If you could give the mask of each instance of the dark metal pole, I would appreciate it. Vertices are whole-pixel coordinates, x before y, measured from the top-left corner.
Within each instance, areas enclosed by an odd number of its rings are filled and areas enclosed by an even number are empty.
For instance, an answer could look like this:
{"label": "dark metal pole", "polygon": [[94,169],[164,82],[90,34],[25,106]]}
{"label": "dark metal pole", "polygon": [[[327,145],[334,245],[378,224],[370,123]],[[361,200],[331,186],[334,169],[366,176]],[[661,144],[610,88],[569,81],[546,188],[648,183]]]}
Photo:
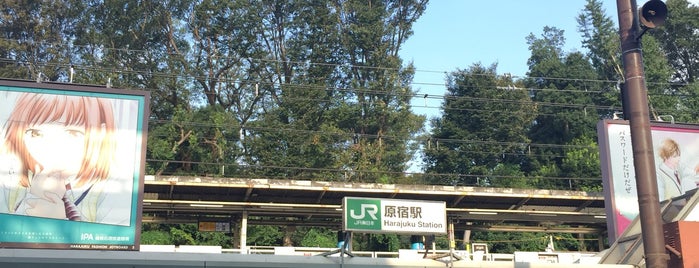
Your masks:
{"label": "dark metal pole", "polygon": [[622,87],[622,97],[628,106],[624,108],[624,115],[630,122],[630,130],[633,152],[642,236],[647,268],[666,268],[670,256],[665,252],[663,229],[659,201],[658,187],[656,178],[655,165],[650,127],[647,91],[645,82],[641,48],[638,33],[637,6],[635,0],[617,0],[617,4],[622,55],[624,70],[624,87]]}

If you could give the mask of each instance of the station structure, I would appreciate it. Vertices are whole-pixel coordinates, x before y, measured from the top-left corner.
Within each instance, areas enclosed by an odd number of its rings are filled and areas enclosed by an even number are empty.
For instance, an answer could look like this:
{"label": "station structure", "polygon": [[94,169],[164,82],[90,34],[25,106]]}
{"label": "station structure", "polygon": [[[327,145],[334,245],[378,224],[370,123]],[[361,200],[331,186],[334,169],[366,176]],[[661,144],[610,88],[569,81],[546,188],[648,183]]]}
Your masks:
{"label": "station structure", "polygon": [[[147,176],[144,189],[143,220],[147,222],[180,223],[213,223],[218,227],[228,225],[234,235],[240,235],[242,245],[246,245],[244,235],[247,224],[263,224],[285,226],[324,226],[342,228],[342,199],[348,196],[413,200],[445,201],[447,217],[455,223],[456,231],[471,230],[553,232],[605,235],[604,201],[600,193],[565,191],[422,185],[391,185],[385,184],[199,177],[165,176]],[[490,254],[486,257],[472,252],[459,251],[456,259],[443,255],[439,258],[424,258],[421,251],[407,250],[389,256],[376,256],[377,252],[359,252],[354,256],[325,253],[333,249],[277,247],[266,252],[259,249],[220,249],[216,252],[198,252],[203,248],[169,245],[170,249],[142,247],[140,251],[102,251],[0,248],[0,267],[111,267],[185,267],[189,268],[208,267],[374,267],[379,268],[402,267],[524,267],[533,268],[576,267],[581,268],[646,267],[639,219],[637,217],[611,246],[598,252],[516,252],[512,254]],[[695,209],[699,201],[696,189],[683,195],[661,202],[663,225],[670,267],[696,267],[699,263],[698,253],[694,250],[699,242],[699,209]]]}
{"label": "station structure", "polygon": [[543,232],[554,233],[590,234],[598,236],[600,251],[606,234],[606,219],[603,194],[578,191],[433,185],[414,185],[288,180],[179,176],[146,176],[143,203],[143,221],[165,223],[192,223],[229,228],[239,244],[245,248],[247,224],[284,226],[291,231],[297,226],[321,226],[342,229],[342,201],[344,197],[379,198],[410,200],[444,201],[448,220],[453,223],[457,239],[468,241],[467,231]]}

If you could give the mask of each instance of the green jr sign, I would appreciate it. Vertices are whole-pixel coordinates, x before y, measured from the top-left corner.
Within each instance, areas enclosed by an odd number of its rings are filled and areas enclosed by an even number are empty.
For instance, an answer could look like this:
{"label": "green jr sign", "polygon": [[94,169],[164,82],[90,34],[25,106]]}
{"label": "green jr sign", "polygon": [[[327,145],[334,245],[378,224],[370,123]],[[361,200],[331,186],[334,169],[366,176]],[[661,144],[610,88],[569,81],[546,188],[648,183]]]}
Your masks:
{"label": "green jr sign", "polygon": [[446,233],[446,206],[444,202],[440,202],[419,200],[408,200],[363,198],[345,197],[343,201],[343,219],[345,231],[354,231],[380,233],[396,233],[429,234]]}
{"label": "green jr sign", "polygon": [[381,231],[381,215],[380,211],[381,203],[380,199],[355,199],[345,198],[345,209],[346,229],[359,230],[372,230]]}

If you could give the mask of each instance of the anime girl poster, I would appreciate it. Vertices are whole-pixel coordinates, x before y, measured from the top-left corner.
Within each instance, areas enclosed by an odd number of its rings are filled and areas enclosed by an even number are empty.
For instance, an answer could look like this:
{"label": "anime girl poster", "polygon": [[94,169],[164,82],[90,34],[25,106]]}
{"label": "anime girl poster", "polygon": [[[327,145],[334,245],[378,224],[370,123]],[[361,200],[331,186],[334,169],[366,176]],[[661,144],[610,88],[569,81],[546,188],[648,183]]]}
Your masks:
{"label": "anime girl poster", "polygon": [[148,96],[147,92],[61,84],[44,84],[16,81],[0,81],[0,122],[2,126],[0,134],[0,223],[0,247],[59,247],[90,249],[138,249],[138,236],[140,229],[141,198],[143,190],[144,155]]}

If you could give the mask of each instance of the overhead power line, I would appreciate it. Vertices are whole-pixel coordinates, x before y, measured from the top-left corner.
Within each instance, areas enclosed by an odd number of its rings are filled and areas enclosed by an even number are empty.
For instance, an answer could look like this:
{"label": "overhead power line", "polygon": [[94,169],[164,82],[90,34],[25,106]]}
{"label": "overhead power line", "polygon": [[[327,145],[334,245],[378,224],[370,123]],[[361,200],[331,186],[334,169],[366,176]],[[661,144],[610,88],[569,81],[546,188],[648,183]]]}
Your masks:
{"label": "overhead power line", "polygon": [[[127,48],[120,48],[99,46],[79,45],[62,42],[52,42],[28,40],[23,40],[8,38],[0,38],[0,40],[7,42],[13,42],[19,44],[25,43],[28,44],[38,44],[55,47],[91,49],[97,48],[105,54],[112,50],[126,53],[132,55],[135,53],[140,53],[144,55],[172,55],[182,57],[186,56],[186,54],[176,52],[168,50],[159,51],[155,54],[152,50]],[[405,67],[396,68],[364,65],[354,65],[338,63],[331,63],[274,59],[244,57],[243,59],[249,61],[253,61],[308,65],[326,66],[335,67],[345,67],[363,69],[388,70],[397,72]],[[618,80],[590,79],[555,77],[525,76],[515,75],[505,72],[506,73],[493,75],[489,74],[469,74],[475,76],[488,76],[505,77],[515,79],[535,79],[552,81],[589,82],[593,82],[610,83],[615,84],[620,82]],[[415,69],[414,72],[437,73],[446,75],[456,70],[437,70]],[[687,86],[687,83],[653,82],[645,82],[649,85],[665,84],[675,86]],[[241,59],[238,57],[234,57],[226,55],[208,55],[214,59]],[[412,84],[437,85],[444,85],[444,83],[417,82]],[[7,59],[14,61],[13,59]]]}
{"label": "overhead power line", "polygon": [[[596,181],[601,180],[601,178],[593,177],[563,177],[541,176],[535,176],[529,177],[522,175],[508,175],[486,174],[468,174],[446,173],[397,172],[387,171],[368,170],[340,168],[319,168],[307,167],[289,166],[267,165],[232,163],[211,162],[199,161],[167,160],[159,159],[146,159],[146,162],[163,163],[192,164],[218,166],[225,165],[225,166],[256,170],[267,169],[275,169],[285,171],[310,171],[319,172],[344,173],[348,172],[357,173],[401,176],[419,176],[448,177],[471,178],[511,178],[530,179],[559,180],[573,180]],[[274,176],[262,175],[256,175],[261,177],[270,178]],[[284,176],[278,176],[284,178],[289,178]]]}
{"label": "overhead power line", "polygon": [[[402,95],[394,92],[357,88],[343,88],[304,84],[274,83],[256,80],[224,79],[214,79],[217,81],[231,83],[246,83],[252,85],[256,84],[281,88],[284,87],[301,87],[313,89],[330,90],[334,90],[339,92],[372,94],[382,96],[397,97]],[[110,73],[129,74],[158,77],[186,79],[189,78],[207,80],[211,77],[203,76],[180,75],[161,72],[142,71],[132,70],[119,70],[107,68],[93,67],[87,67],[79,65],[70,65],[75,73],[81,70]],[[511,103],[530,104],[529,100],[519,100],[495,98],[482,98],[466,96],[450,96],[430,94],[423,94],[416,93],[407,95],[413,100],[426,99],[459,100],[469,100],[481,102],[492,102]],[[591,103],[572,103],[531,101],[531,103],[543,106],[550,106],[574,108],[584,108],[604,110],[614,109],[613,107],[603,106],[598,106]],[[547,91],[565,93],[595,94],[605,92],[601,90],[593,91],[583,91],[565,90],[511,87],[496,87],[492,90],[511,90],[534,91]],[[144,90],[156,91],[162,89],[158,89],[138,88]],[[305,99],[311,101],[323,101],[326,99]],[[55,67],[61,66],[63,64],[46,64]],[[240,94],[230,94],[230,96],[237,96]],[[9,63],[1,58],[0,62],[4,62]],[[295,100],[304,100],[297,98]]]}

